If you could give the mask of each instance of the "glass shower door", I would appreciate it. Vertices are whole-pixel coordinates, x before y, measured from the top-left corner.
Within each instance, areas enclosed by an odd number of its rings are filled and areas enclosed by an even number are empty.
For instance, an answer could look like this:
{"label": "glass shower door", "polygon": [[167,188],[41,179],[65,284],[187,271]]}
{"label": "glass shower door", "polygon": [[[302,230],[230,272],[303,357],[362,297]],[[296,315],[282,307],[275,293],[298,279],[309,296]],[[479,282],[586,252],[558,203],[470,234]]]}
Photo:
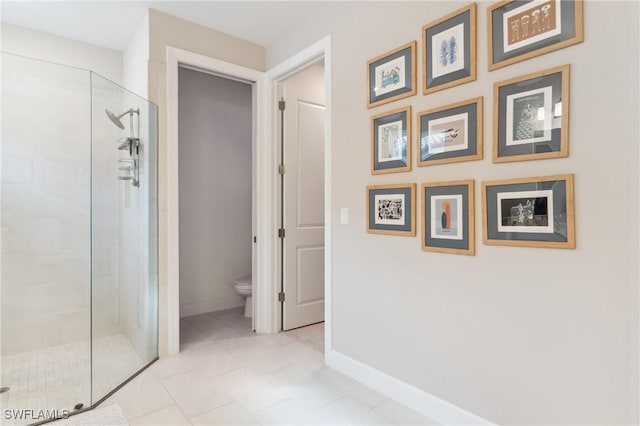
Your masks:
{"label": "glass shower door", "polygon": [[157,247],[157,106],[95,73],[91,73],[92,196],[91,235],[92,259],[91,276],[92,280],[91,295],[92,320],[91,325],[92,355],[92,403],[98,402],[157,357],[158,298]]}
{"label": "glass shower door", "polygon": [[2,125],[1,130],[2,169],[1,182],[1,226],[0,369],[0,414],[0,425],[22,425],[35,423],[73,411],[77,404],[87,406],[91,403],[90,372],[90,279],[91,263],[90,240],[90,113],[90,79],[88,71],[10,54],[2,53],[1,106]]}

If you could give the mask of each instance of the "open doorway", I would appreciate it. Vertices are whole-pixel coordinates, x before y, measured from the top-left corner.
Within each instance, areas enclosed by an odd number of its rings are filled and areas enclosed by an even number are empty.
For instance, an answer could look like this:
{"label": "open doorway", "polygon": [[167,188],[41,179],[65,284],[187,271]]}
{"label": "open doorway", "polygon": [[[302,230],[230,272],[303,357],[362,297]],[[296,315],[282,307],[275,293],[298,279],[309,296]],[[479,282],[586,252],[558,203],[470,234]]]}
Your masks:
{"label": "open doorway", "polygon": [[252,235],[253,151],[252,147],[253,121],[252,82],[233,79],[180,65],[178,72],[179,98],[178,106],[179,128],[179,269],[181,336],[182,347],[193,337],[208,337],[221,333],[235,335],[235,330],[252,331]]}
{"label": "open doorway", "polygon": [[[180,217],[181,213],[180,198],[180,146],[182,142],[180,135],[181,130],[179,108],[180,97],[179,80],[180,70],[185,68],[206,74],[245,84],[251,87],[251,122],[247,127],[251,129],[251,149],[252,155],[250,160],[251,192],[251,219],[249,244],[251,248],[251,270],[253,293],[253,304],[255,307],[255,289],[261,277],[254,271],[262,263],[257,255],[260,242],[256,243],[255,237],[265,225],[257,222],[257,217],[266,216],[269,220],[268,209],[265,216],[265,207],[256,202],[259,192],[257,182],[259,158],[264,157],[260,152],[264,143],[264,122],[261,118],[260,107],[265,101],[265,73],[172,47],[167,47],[167,97],[166,120],[167,124],[166,147],[166,208],[165,219],[167,224],[166,247],[168,254],[166,296],[166,321],[163,331],[162,314],[160,332],[161,342],[166,335],[165,354],[172,355],[180,352],[181,330],[181,308],[180,261],[181,256],[180,249]],[[248,329],[259,331],[260,323],[256,318],[255,309]],[[208,182],[196,182],[200,189],[207,190]],[[199,300],[201,306],[211,302]],[[242,322],[247,323],[242,314]],[[229,182],[226,176],[223,181]],[[269,243],[266,239],[262,244]],[[243,303],[236,299],[237,304]],[[219,154],[224,157],[224,151]],[[161,223],[163,214],[161,208]]]}
{"label": "open doorway", "polygon": [[280,330],[289,330],[324,321],[325,217],[325,174],[324,170],[325,136],[325,116],[324,61],[319,59],[282,80],[278,83],[279,111],[279,152],[280,204],[279,208],[280,224],[280,284]]}

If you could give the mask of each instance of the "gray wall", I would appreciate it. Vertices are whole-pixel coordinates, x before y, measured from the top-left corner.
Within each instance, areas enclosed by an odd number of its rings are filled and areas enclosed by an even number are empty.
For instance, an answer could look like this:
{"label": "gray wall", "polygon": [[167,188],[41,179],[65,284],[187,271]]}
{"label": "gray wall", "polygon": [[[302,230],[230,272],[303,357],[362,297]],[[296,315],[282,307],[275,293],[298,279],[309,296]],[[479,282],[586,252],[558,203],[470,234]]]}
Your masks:
{"label": "gray wall", "polygon": [[[478,2],[478,80],[426,96],[419,95],[370,110],[366,108],[366,61],[412,40],[421,40],[421,26],[460,8],[468,2],[371,2],[329,3],[319,14],[291,29],[267,49],[267,70],[329,33],[332,37],[332,112],[333,328],[333,349],[499,424],[638,424],[638,216],[639,170],[638,129],[638,2],[585,2],[585,43],[489,72],[487,68],[487,39],[486,8],[494,2]],[[484,160],[480,161],[416,168],[411,172],[377,176],[370,175],[370,115],[412,104],[414,113],[478,96],[485,96]],[[440,181],[476,178],[476,257],[421,252],[419,238],[373,235],[365,233],[365,187],[369,184]],[[496,164],[491,161],[494,82],[567,63],[571,64],[570,157],[562,159]],[[546,175],[575,172],[577,249],[569,250],[488,246],[481,244],[480,182],[485,180]],[[339,207],[350,208],[350,224],[339,225]],[[603,222],[614,205],[616,213],[614,224]],[[422,73],[420,49],[418,75]]]}
{"label": "gray wall", "polygon": [[237,297],[232,285],[235,279],[251,274],[251,247],[252,123],[252,89],[250,85],[195,71],[181,68],[179,74],[179,175],[180,213],[180,308],[197,302],[198,306],[215,305],[217,300]]}

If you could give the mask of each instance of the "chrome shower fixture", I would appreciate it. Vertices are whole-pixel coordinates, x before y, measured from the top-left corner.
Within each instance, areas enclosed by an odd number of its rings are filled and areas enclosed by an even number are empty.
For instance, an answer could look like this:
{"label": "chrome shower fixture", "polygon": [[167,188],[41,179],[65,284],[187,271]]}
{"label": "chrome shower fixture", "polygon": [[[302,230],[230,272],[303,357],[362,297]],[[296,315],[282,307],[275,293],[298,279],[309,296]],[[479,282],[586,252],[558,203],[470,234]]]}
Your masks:
{"label": "chrome shower fixture", "polygon": [[[139,129],[140,124],[139,120],[140,110],[131,108],[118,116],[108,109],[105,109],[105,113],[116,126],[123,130],[126,128],[120,120],[124,115],[129,115],[130,119],[130,136],[118,139],[118,150],[128,151],[129,158],[117,160],[121,163],[125,163],[125,167],[119,167],[119,170],[124,173],[118,176],[119,180],[127,181],[131,181],[131,185],[137,187],[141,184],[139,179],[141,160],[141,145],[139,137],[140,130]],[[138,115],[138,137],[134,134],[133,116]]]}
{"label": "chrome shower fixture", "polygon": [[113,112],[108,109],[105,109],[105,112],[111,121],[118,127],[123,130],[125,128],[123,124],[119,119],[128,114],[132,117],[134,113],[139,115],[139,109],[133,110],[135,109],[130,108],[130,109],[126,111],[119,115],[114,114]]}

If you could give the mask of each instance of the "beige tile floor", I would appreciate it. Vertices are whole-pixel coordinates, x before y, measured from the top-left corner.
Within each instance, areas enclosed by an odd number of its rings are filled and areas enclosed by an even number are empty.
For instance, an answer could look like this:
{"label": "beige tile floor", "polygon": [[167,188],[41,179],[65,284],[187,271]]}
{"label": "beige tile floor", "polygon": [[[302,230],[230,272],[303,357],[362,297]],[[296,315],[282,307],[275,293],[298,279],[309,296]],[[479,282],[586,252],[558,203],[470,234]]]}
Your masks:
{"label": "beige tile floor", "polygon": [[178,355],[162,358],[107,400],[101,406],[118,403],[131,426],[146,425],[416,425],[436,425],[434,421],[325,366],[323,360],[324,334],[323,323],[287,332],[271,335],[257,335],[249,330],[251,321],[243,317],[241,308],[185,318],[181,322],[181,351]]}

